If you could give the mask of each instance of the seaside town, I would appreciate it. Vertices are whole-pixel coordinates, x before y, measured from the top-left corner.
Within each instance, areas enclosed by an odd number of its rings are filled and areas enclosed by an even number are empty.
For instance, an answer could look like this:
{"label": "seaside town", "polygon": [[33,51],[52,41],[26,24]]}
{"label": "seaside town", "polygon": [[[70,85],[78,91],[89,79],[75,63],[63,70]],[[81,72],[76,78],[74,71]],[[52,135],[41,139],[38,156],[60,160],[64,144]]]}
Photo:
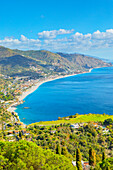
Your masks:
{"label": "seaside town", "polygon": [[0,170],[113,170],[113,0],[78,0],[65,0],[67,1],[51,0],[47,1],[27,0],[12,1],[6,0],[0,2],[0,94]]}
{"label": "seaside town", "polygon": [[[32,78],[28,76],[18,77],[12,77],[5,75],[1,75],[0,80],[1,81],[0,88],[0,102],[3,107],[8,108],[8,111],[14,111],[14,106],[16,106],[24,102],[23,99],[28,95],[34,91],[42,84],[46,82],[51,81],[57,79],[66,77],[71,76],[82,73],[86,73],[87,71],[80,72],[80,70],[75,71],[77,72],[72,72],[71,74],[67,72],[61,73],[59,73],[55,75],[43,74],[43,77],[41,72],[40,76],[42,76],[42,78],[34,79],[30,79]],[[88,72],[91,72],[92,69],[89,69]]]}
{"label": "seaside town", "polygon": [[[42,124],[26,125],[20,121],[18,114],[15,112],[16,106],[23,103],[26,96],[36,90],[42,83],[53,80],[59,78],[65,77],[71,75],[64,75],[60,76],[56,75],[57,76],[51,76],[38,79],[39,80],[30,79],[27,77],[17,77],[13,78],[8,76],[4,76],[4,85],[0,86],[1,91],[0,94],[0,104],[1,102],[0,109],[0,140],[8,141],[11,142],[23,140],[29,141],[33,141],[43,148],[49,147],[49,149],[53,150],[55,153],[55,140],[57,144],[57,139],[58,137],[59,139],[61,143],[60,147],[64,148],[64,144],[66,139],[68,141],[66,145],[68,144],[71,148],[71,150],[70,150],[67,145],[68,150],[69,151],[65,151],[68,152],[72,155],[73,155],[71,159],[72,160],[72,164],[75,168],[76,166],[76,160],[73,159],[74,155],[74,150],[76,149],[71,146],[71,140],[75,139],[76,135],[76,139],[80,140],[80,138],[84,138],[84,136],[87,131],[86,129],[88,128],[93,131],[92,133],[94,137],[95,137],[100,141],[100,145],[106,145],[106,152],[110,157],[111,155],[110,150],[113,146],[113,145],[112,141],[109,146],[110,148],[107,147],[107,141],[104,141],[104,136],[108,136],[108,140],[109,139],[112,132],[112,123],[113,125],[112,119],[108,118],[109,119],[106,118],[102,124],[101,120],[100,122],[94,121],[96,122],[90,121],[89,124],[86,120],[86,122],[71,123],[73,118],[74,119],[76,120],[79,115],[77,114],[70,116],[62,118],[58,117],[58,121],[61,121],[55,125],[53,120],[52,125],[43,125],[43,122],[39,122]],[[90,168],[89,161],[87,161],[87,156],[86,158],[85,153],[84,151],[83,160],[82,159],[81,162],[82,168],[85,170],[89,170]],[[48,144],[44,144],[44,140],[48,140],[49,139],[53,140],[51,141],[51,146],[48,146],[49,142]],[[83,141],[78,144],[86,146],[85,145],[86,141],[82,139]],[[60,133],[62,134],[60,138],[59,137]],[[91,72],[92,68],[88,71]],[[90,114],[86,116],[90,116],[92,114]],[[64,123],[61,122],[64,121],[66,122]],[[81,132],[83,133],[81,137]],[[103,135],[103,140],[102,138]],[[100,158],[95,158],[98,159]]]}
{"label": "seaside town", "polygon": [[[43,74],[43,77],[42,74],[44,72],[40,72],[40,76],[42,76],[42,78],[36,79],[37,78],[32,79],[28,76],[18,77],[19,76],[13,77],[8,76],[6,75],[2,75],[1,73],[0,82],[0,108],[2,108],[6,110],[6,111],[11,113],[11,121],[13,125],[18,125],[23,128],[26,126],[21,122],[20,121],[18,115],[15,111],[16,110],[16,106],[23,103],[24,102],[24,98],[28,95],[33,92],[42,84],[46,82],[61,78],[62,78],[74,75],[79,74],[81,73],[78,69],[77,72],[74,72],[70,75],[70,74],[66,72],[62,73],[59,73],[55,75]],[[4,122],[4,129],[6,126],[6,122]],[[92,68],[91,70],[90,68],[88,72],[91,72]],[[0,125],[1,129],[2,127],[2,125]],[[85,71],[82,73],[86,73]]]}
{"label": "seaside town", "polygon": [[[14,78],[9,77],[5,77],[5,81],[9,83],[5,84],[5,88],[4,90],[1,86],[0,99],[1,104],[0,109],[0,140],[12,142],[21,140],[32,141],[36,143],[37,145],[47,149],[48,148],[55,152],[56,152],[57,140],[58,138],[60,142],[60,147],[65,150],[65,152],[61,154],[67,155],[68,151],[71,156],[72,165],[76,168],[76,161],[74,158],[74,154],[75,149],[78,145],[77,141],[78,141],[80,146],[86,146],[87,142],[84,138],[88,132],[90,134],[95,138],[96,138],[96,141],[93,139],[91,140],[89,135],[90,142],[96,143],[94,142],[99,141],[99,146],[95,146],[99,149],[99,147],[104,145],[105,149],[107,155],[111,156],[112,152],[109,151],[113,148],[113,142],[111,137],[110,137],[113,132],[112,129],[113,125],[113,121],[107,116],[109,115],[103,115],[104,119],[105,118],[104,122],[98,121],[81,122],[80,120],[78,123],[71,123],[75,118],[75,120],[80,116],[77,114],[62,118],[59,117],[58,120],[60,123],[59,122],[54,124],[54,120],[51,125],[43,125],[44,122],[40,122],[40,124],[35,123],[37,124],[26,125],[22,122],[19,120],[19,116],[18,115],[15,111],[17,105],[23,103],[26,96],[31,93],[35,90],[43,83],[47,81],[50,81],[55,79],[65,77],[63,76],[51,76],[47,78],[43,78],[36,80],[28,79],[27,77],[23,77],[19,78],[18,77]],[[87,153],[84,149],[83,153],[81,163],[83,170],[90,170],[90,165],[88,160],[88,156],[84,155]],[[72,142],[76,137],[76,141],[77,140],[74,145],[75,145],[77,146],[72,147]],[[99,155],[95,158],[98,162],[100,160]],[[101,155],[101,150],[98,150],[99,154]],[[107,141],[103,138],[107,137],[108,139]],[[90,114],[86,116],[92,116],[94,115]],[[108,142],[110,142],[109,147],[108,146]],[[67,150],[65,147],[67,144]],[[63,122],[61,121],[65,121],[65,123]],[[94,165],[96,164],[94,161]],[[49,142],[47,141],[50,140]]]}
{"label": "seaside town", "polygon": [[[55,66],[47,66],[48,72],[38,69],[37,71],[36,67],[30,65],[30,69],[39,74],[34,76],[35,73],[30,72],[30,76],[27,76],[22,73],[21,76],[16,73],[15,75],[8,74],[3,73],[4,69],[0,75],[0,140],[9,144],[16,143],[17,147],[26,141],[25,145],[29,145],[29,142],[34,142],[33,143],[40,148],[50,151],[55,154],[65,156],[66,162],[69,161],[69,165],[71,169],[78,167],[77,154],[79,158],[80,167],[84,170],[90,170],[91,167],[95,167],[97,163],[101,162],[104,153],[108,158],[112,157],[113,153],[113,142],[112,138],[113,132],[113,116],[105,114],[95,114],[91,113],[84,115],[78,115],[75,110],[75,115],[64,117],[58,117],[58,120],[54,121],[42,121],[30,124],[24,124],[24,119],[20,121],[19,115],[16,112],[16,107],[21,104],[23,104],[24,100],[27,96],[35,91],[38,87],[44,83],[58,79],[79,74],[90,73],[93,68],[98,68],[102,67],[111,66],[111,64],[107,64],[101,60],[93,59],[94,60],[93,64],[88,65],[92,59],[88,58],[88,64],[81,66],[74,70],[69,68],[66,70],[62,70],[63,65],[56,63],[56,65],[60,67],[58,71],[54,70],[56,69],[55,63],[53,65]],[[93,161],[90,163],[89,159],[90,154],[93,157]],[[85,59],[84,55],[79,56],[81,57],[80,61]],[[30,109],[27,107],[23,107],[23,109]],[[88,152],[91,151],[91,153]]]}

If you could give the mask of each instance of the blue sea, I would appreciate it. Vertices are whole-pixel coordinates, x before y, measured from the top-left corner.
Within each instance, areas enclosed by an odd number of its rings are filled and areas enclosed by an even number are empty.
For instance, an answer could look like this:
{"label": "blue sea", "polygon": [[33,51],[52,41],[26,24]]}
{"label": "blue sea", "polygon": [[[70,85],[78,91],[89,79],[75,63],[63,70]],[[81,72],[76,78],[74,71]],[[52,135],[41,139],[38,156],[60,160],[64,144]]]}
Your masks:
{"label": "blue sea", "polygon": [[[77,75],[59,79],[42,84],[36,91],[29,95],[24,99],[25,101],[24,103],[18,106],[16,111],[18,114],[20,118],[20,120],[26,124],[28,124],[41,121],[47,121],[56,120],[59,118],[57,117],[62,117],[75,114],[76,113],[83,114],[94,113],[98,114],[97,113],[101,114],[104,113],[109,114],[113,114],[113,67],[105,67],[107,68],[103,68],[93,69],[91,73],[79,74]],[[29,109],[24,109],[24,107],[29,107]]]}

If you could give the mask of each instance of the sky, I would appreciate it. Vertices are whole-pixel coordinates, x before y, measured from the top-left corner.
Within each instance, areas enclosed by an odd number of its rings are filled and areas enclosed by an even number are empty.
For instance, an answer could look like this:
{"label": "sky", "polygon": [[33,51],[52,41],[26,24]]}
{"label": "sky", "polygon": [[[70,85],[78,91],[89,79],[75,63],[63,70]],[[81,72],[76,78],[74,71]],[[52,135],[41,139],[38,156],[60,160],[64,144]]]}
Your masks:
{"label": "sky", "polygon": [[0,3],[0,45],[13,49],[30,50],[42,50],[40,49],[48,50],[54,52],[77,53],[81,53],[89,55],[108,59],[113,60],[113,0],[18,0],[5,0]]}

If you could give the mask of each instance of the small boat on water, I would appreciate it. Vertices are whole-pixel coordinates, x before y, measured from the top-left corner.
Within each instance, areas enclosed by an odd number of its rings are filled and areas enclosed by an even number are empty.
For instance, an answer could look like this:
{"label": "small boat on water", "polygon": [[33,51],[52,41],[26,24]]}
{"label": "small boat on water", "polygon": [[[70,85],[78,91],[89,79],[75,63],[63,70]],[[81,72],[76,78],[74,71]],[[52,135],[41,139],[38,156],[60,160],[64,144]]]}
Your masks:
{"label": "small boat on water", "polygon": [[29,109],[29,107],[25,107],[22,109]]}

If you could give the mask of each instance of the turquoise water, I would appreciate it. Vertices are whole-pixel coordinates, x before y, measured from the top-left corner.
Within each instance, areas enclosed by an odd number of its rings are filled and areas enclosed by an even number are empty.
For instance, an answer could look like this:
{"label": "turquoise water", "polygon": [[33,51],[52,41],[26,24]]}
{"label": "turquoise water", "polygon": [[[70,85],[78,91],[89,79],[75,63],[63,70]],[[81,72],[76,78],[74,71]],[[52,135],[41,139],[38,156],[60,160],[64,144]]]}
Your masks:
{"label": "turquoise water", "polygon": [[[100,113],[113,114],[113,67],[105,68],[93,69],[91,73],[81,74],[69,77],[56,80],[42,84],[37,90],[25,98],[25,102],[17,107],[16,113],[17,112],[19,116],[21,121],[22,121],[26,124],[42,121],[56,120],[59,118],[57,117],[62,117],[77,113],[81,114],[94,113]],[[22,109],[25,107],[29,107],[29,109]]]}

